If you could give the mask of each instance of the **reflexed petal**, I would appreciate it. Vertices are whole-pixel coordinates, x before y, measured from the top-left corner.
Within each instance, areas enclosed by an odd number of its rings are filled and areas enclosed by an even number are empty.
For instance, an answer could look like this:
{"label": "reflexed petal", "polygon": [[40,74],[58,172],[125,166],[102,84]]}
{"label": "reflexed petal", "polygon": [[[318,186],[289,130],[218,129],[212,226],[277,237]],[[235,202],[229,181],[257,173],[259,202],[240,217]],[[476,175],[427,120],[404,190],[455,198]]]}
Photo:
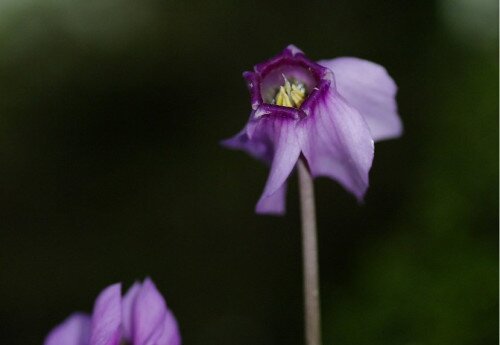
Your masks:
{"label": "reflexed petal", "polygon": [[397,106],[395,97],[397,90],[397,86],[384,67],[369,61],[361,59],[348,57],[334,59],[317,62],[333,71],[335,78],[337,91],[346,99],[348,103],[357,109],[365,119],[370,129],[372,137],[375,141],[399,137],[402,133],[402,124],[397,111]]}
{"label": "reflexed petal", "polygon": [[115,284],[108,287],[102,291],[96,300],[92,316],[91,335],[90,345],[115,345],[119,344],[121,333],[121,284]]}
{"label": "reflexed petal", "polygon": [[361,201],[368,187],[368,174],[372,163],[374,152],[374,145],[367,124],[357,110],[349,105],[332,87],[324,96],[323,100],[319,101],[314,111],[311,115],[300,122],[302,151],[306,158],[313,176],[327,176],[336,180],[356,196]]}
{"label": "reflexed petal", "polygon": [[284,215],[286,210],[286,196],[287,184],[286,182],[273,194],[265,197],[261,197],[256,206],[256,213],[261,214],[265,214]]}
{"label": "reflexed petal", "polygon": [[254,135],[252,139],[256,136],[265,138],[273,155],[270,171],[263,193],[257,205],[257,211],[260,213],[269,213],[282,214],[284,211],[284,198],[281,196],[284,191],[283,186],[294,167],[300,154],[300,150],[299,141],[295,131],[297,120],[274,116],[270,116],[259,119],[254,131]]}
{"label": "reflexed petal", "polygon": [[174,316],[170,310],[167,310],[164,320],[163,324],[163,328],[160,337],[156,341],[156,345],[181,345],[181,338],[177,322]]}
{"label": "reflexed petal", "polygon": [[87,315],[79,313],[75,313],[67,318],[64,322],[54,328],[45,339],[44,345],[89,345],[90,335],[90,317]]}
{"label": "reflexed petal", "polygon": [[134,305],[137,294],[141,287],[141,283],[135,282],[129,289],[123,298],[122,303],[122,312],[123,338],[129,342],[132,338],[132,318]]}
{"label": "reflexed petal", "polygon": [[253,157],[268,163],[270,163],[272,158],[273,154],[266,140],[254,135],[251,141],[247,134],[247,130],[246,126],[243,130],[233,137],[222,141],[221,144],[225,147],[231,149],[237,150],[241,150],[246,152]]}
{"label": "reflexed petal", "polygon": [[148,278],[146,278],[137,295],[133,310],[132,321],[133,319],[132,327],[133,345],[143,345],[150,344],[150,338],[159,336],[157,329],[162,327],[166,313],[166,305],[164,299],[157,289],[153,282]]}

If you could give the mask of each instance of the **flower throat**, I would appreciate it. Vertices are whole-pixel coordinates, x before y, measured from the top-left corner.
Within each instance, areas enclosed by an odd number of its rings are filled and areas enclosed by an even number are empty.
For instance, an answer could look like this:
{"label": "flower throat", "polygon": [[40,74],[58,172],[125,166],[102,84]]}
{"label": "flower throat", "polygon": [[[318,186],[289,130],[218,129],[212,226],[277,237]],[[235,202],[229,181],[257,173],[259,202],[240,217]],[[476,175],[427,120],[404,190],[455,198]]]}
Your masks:
{"label": "flower throat", "polygon": [[304,101],[306,97],[306,92],[305,88],[303,84],[296,81],[291,82],[283,75],[285,81],[284,85],[281,85],[275,96],[272,101],[272,104],[277,104],[275,105],[281,106],[299,108]]}

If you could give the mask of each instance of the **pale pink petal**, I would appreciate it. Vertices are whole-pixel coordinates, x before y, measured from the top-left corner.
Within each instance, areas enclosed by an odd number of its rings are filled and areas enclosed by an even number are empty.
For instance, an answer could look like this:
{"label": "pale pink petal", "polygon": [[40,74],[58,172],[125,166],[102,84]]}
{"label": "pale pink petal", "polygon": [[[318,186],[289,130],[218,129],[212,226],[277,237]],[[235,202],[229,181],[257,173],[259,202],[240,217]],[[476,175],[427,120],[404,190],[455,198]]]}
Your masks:
{"label": "pale pink petal", "polygon": [[300,147],[296,131],[295,133],[297,120],[276,116],[268,116],[270,117],[261,118],[255,128],[253,136],[260,136],[266,138],[273,155],[269,175],[263,193],[258,202],[256,209],[258,213],[265,214],[284,214],[285,202],[284,193],[286,189],[285,183],[296,163],[300,154]]}
{"label": "pale pink petal", "polygon": [[154,344],[150,338],[157,338],[159,335],[157,329],[163,327],[163,324],[166,313],[166,304],[164,299],[150,278],[146,278],[136,296],[133,311],[132,336],[134,345],[145,345]]}
{"label": "pale pink petal", "polygon": [[122,303],[122,322],[123,338],[129,342],[132,338],[132,326],[133,310],[137,294],[141,287],[141,283],[135,282],[129,289],[123,298]]}
{"label": "pale pink petal", "polygon": [[285,181],[279,189],[269,196],[263,197],[257,203],[255,211],[259,214],[263,214],[284,215],[286,211],[286,199],[287,183]]}
{"label": "pale pink petal", "polygon": [[90,345],[115,345],[119,344],[121,336],[121,322],[122,318],[121,313],[121,284],[115,284],[108,287],[102,291],[96,300],[92,316]]}
{"label": "pale pink petal", "polygon": [[154,345],[181,345],[181,338],[177,322],[173,314],[170,310],[167,310],[163,322],[163,326],[161,330],[160,335],[156,340]]}
{"label": "pale pink petal", "polygon": [[273,152],[271,151],[267,141],[265,138],[260,138],[258,133],[252,137],[251,141],[247,133],[248,131],[246,127],[234,136],[221,142],[222,146],[223,146],[229,149],[237,150],[241,150],[247,152],[251,156],[259,160],[269,163],[271,162],[273,156]]}
{"label": "pale pink petal", "polygon": [[331,59],[317,62],[333,71],[335,78],[337,91],[346,99],[349,104],[357,109],[365,119],[371,132],[372,137],[375,141],[399,137],[402,133],[402,123],[398,114],[396,99],[397,86],[384,67],[372,62],[358,58],[348,57]]}
{"label": "pale pink petal", "polygon": [[368,187],[368,174],[372,163],[374,152],[374,145],[366,122],[356,109],[352,107],[331,87],[322,100],[318,102],[314,111],[306,118],[300,122],[300,131],[301,147],[313,176],[327,176],[336,180],[361,201]]}
{"label": "pale pink petal", "polygon": [[44,345],[89,345],[90,335],[90,318],[88,315],[80,313],[75,313],[69,317],[59,325],[54,328],[45,339]]}

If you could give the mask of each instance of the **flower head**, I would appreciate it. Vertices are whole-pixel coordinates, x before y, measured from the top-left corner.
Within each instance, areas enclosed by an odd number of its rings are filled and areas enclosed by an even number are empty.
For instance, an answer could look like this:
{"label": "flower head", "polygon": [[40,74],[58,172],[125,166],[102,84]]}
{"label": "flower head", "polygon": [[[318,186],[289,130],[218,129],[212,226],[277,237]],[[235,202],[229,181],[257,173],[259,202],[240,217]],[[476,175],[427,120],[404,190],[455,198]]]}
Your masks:
{"label": "flower head", "polygon": [[374,141],[398,137],[402,132],[402,125],[398,115],[395,97],[397,86],[382,66],[362,59],[347,57],[315,62],[310,60],[297,47],[290,45],[280,54],[254,67],[254,71],[243,74],[250,92],[252,110],[246,126],[235,136],[224,141],[223,145],[229,148],[242,150],[270,165],[270,173],[262,195],[256,206],[257,213],[284,214],[285,208],[286,181],[300,156],[304,158],[312,175],[329,177],[337,181],[361,202],[369,185],[368,174],[371,167],[374,153]]}
{"label": "flower head", "polygon": [[135,283],[122,298],[120,284],[114,284],[104,289],[96,299],[92,316],[81,313],[74,313],[51,331],[45,340],[45,345],[120,345],[124,344],[135,345],[180,345],[181,341],[177,323],[172,313],[167,307],[164,299],[150,279],[146,279],[143,283]]}

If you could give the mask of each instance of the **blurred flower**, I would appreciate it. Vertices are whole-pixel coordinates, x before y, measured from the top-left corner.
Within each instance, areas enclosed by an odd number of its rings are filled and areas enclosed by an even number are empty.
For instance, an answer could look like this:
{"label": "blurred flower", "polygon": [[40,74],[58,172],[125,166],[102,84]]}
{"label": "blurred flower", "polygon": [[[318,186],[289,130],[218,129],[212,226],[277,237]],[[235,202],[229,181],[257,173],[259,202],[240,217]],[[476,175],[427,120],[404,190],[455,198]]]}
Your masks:
{"label": "blurred flower", "polygon": [[52,330],[45,340],[45,345],[118,345],[122,344],[139,345],[179,345],[181,341],[177,323],[172,313],[167,307],[164,299],[150,279],[146,279],[142,284],[136,282],[128,291],[122,299],[121,294],[121,284],[115,284],[104,289],[96,299],[92,316],[80,313],[74,313],[63,322]]}
{"label": "blurred flower", "polygon": [[243,73],[250,91],[252,111],[245,128],[235,136],[223,142],[226,147],[245,151],[252,156],[270,164],[270,173],[262,195],[256,206],[257,213],[283,214],[285,210],[286,181],[300,156],[304,157],[313,176],[327,176],[337,181],[361,201],[369,185],[368,174],[372,164],[374,149],[373,141],[399,137],[402,132],[402,125],[398,115],[395,97],[397,86],[382,66],[359,58],[346,57],[316,62],[311,61],[297,47],[290,45],[280,54],[254,67],[254,71]]}

